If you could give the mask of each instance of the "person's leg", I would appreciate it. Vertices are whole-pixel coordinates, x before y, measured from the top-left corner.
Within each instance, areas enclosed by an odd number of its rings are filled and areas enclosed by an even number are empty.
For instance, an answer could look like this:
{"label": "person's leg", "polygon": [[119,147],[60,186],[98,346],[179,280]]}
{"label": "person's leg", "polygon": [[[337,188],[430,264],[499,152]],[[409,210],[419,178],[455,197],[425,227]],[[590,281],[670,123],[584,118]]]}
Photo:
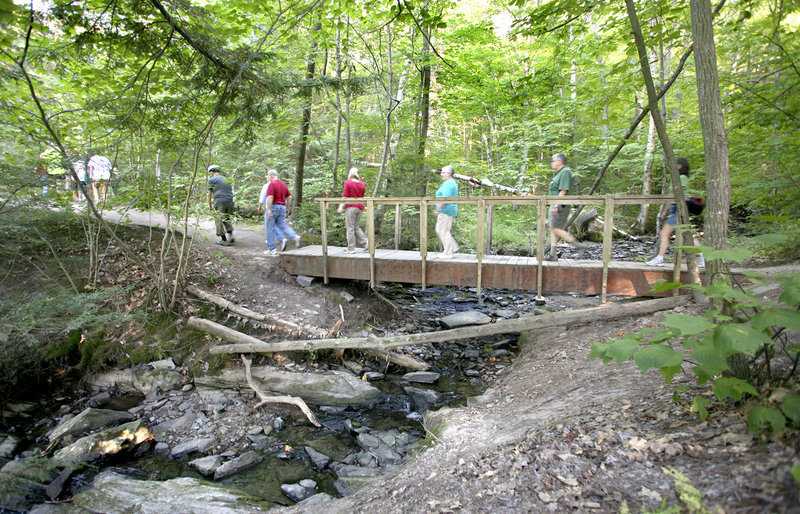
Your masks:
{"label": "person's leg", "polygon": [[275,211],[275,207],[274,204],[270,210],[272,215],[266,218],[267,225],[266,226],[266,240],[269,250],[271,251],[276,249],[275,236],[275,220],[276,216]]}
{"label": "person's leg", "polygon": [[92,190],[94,203],[97,204],[99,203],[99,198],[98,181],[94,180],[92,180]]}
{"label": "person's leg", "polygon": [[352,208],[356,211],[354,214],[354,220],[353,220],[355,236],[356,244],[363,245],[366,249],[368,246],[368,239],[363,231],[360,226],[360,221],[362,218],[364,211],[358,208]]}
{"label": "person's leg", "polygon": [[662,258],[664,257],[668,248],[672,234],[675,232],[675,226],[670,225],[665,223],[661,231],[660,236],[659,251],[658,256]]}
{"label": "person's leg", "polygon": [[440,212],[437,219],[436,231],[441,243],[443,247],[443,257],[451,257],[457,248],[457,244],[451,234],[452,225],[454,217]]}
{"label": "person's leg", "polygon": [[351,252],[355,251],[356,237],[356,230],[359,217],[358,213],[362,212],[357,207],[348,207],[345,211],[346,234],[347,250]]}
{"label": "person's leg", "polygon": [[290,238],[294,240],[297,245],[299,245],[299,237],[294,230],[289,227],[286,220],[287,218],[287,211],[285,205],[275,205],[273,208],[276,226],[280,231],[284,238]]}

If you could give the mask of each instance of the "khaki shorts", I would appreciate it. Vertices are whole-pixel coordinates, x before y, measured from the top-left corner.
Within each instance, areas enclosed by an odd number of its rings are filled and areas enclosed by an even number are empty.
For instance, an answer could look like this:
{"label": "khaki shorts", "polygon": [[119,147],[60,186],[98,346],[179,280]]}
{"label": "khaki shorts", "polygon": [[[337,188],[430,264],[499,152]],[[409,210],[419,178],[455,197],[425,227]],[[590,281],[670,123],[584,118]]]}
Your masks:
{"label": "khaki shorts", "polygon": [[567,223],[571,209],[571,206],[567,205],[560,205],[557,216],[554,217],[552,214],[553,206],[550,206],[548,210],[548,224],[551,229],[566,229]]}

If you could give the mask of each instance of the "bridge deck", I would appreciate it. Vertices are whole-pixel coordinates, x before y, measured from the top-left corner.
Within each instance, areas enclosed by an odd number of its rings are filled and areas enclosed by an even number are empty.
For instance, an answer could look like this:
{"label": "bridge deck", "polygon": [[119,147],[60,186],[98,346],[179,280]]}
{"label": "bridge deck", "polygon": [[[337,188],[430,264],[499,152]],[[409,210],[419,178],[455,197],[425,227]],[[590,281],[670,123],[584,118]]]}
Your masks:
{"label": "bridge deck", "polygon": [[[542,262],[543,292],[579,292],[589,294],[601,294],[603,265],[600,260],[578,260],[561,258],[556,262]],[[485,255],[482,262],[481,287],[533,290],[537,289],[538,262],[536,258],[504,255]],[[639,262],[611,261],[608,270],[607,294],[627,296],[664,296],[649,292],[659,278],[672,282],[673,266],[651,267]],[[437,260],[438,253],[429,253],[425,263],[426,271],[425,284],[476,287],[478,262],[476,256],[471,254],[456,254],[452,260]],[[407,283],[422,283],[422,261],[420,252],[378,249],[374,257],[375,281]],[[344,253],[345,248],[328,246],[328,278],[370,280],[370,255],[366,252],[351,254]],[[321,245],[311,245],[281,253],[281,265],[289,274],[324,277],[322,249]],[[688,282],[685,265],[681,274],[681,281]]]}

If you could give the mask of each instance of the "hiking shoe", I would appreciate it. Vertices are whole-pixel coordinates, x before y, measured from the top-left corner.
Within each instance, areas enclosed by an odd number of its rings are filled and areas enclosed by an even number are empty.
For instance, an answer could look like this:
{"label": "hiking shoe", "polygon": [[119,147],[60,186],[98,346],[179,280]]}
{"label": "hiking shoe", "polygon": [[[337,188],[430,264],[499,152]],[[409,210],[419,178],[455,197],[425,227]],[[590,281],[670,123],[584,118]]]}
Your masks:
{"label": "hiking shoe", "polygon": [[649,266],[663,266],[665,265],[663,256],[658,256],[647,262],[645,264]]}
{"label": "hiking shoe", "polygon": [[232,233],[229,233],[228,238],[229,243],[232,244],[236,241],[235,240]]}
{"label": "hiking shoe", "polygon": [[296,248],[299,248],[301,244],[301,237],[298,235],[296,235],[294,239],[294,241]]}
{"label": "hiking shoe", "polygon": [[356,253],[356,251],[348,248],[344,250],[345,255],[346,254],[352,254]]}
{"label": "hiking shoe", "polygon": [[230,244],[227,240],[223,239],[221,239],[214,242],[218,245],[226,246],[230,246]]}
{"label": "hiking shoe", "polygon": [[451,259],[453,258],[453,254],[447,253],[443,253],[438,256],[439,259]]}
{"label": "hiking shoe", "polygon": [[587,244],[575,241],[576,242],[572,243],[575,248],[577,249],[577,253],[575,259],[582,259],[584,256],[588,248]]}
{"label": "hiking shoe", "polygon": [[279,255],[277,250],[276,249],[273,249],[265,251],[265,255],[270,256],[277,256]]}
{"label": "hiking shoe", "polygon": [[547,253],[544,258],[544,261],[558,261],[558,255],[554,252],[550,252],[552,253]]}
{"label": "hiking shoe", "polygon": [[280,251],[282,252],[285,250],[288,239],[286,238],[284,238],[280,243]]}

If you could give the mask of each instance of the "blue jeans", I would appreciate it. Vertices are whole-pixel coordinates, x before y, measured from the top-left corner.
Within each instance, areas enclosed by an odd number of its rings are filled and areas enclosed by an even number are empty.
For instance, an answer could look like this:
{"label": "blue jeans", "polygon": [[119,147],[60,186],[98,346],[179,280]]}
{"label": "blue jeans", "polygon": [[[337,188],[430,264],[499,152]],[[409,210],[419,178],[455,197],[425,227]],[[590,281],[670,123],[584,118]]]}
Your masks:
{"label": "blue jeans", "polygon": [[[298,236],[288,225],[286,221],[286,205],[274,204],[271,207],[272,216],[270,218],[265,211],[264,217],[265,221],[265,229],[267,245],[270,250],[274,250],[277,246],[277,242],[285,238],[294,239]],[[276,236],[276,231],[280,233],[283,237],[279,240]]]}

